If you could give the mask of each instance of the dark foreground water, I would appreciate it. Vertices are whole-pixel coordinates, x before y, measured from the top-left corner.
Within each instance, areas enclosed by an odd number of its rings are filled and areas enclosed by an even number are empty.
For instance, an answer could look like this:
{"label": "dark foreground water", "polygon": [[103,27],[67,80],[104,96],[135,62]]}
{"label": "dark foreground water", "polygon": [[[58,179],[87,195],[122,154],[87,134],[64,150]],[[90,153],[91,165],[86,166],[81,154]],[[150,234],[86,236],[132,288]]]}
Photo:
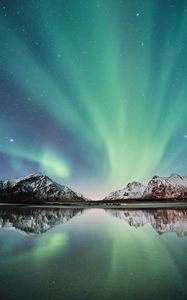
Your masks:
{"label": "dark foreground water", "polygon": [[113,209],[45,208],[0,207],[0,299],[33,299],[90,300],[109,299],[116,300],[120,299],[127,300],[134,299],[151,300],[164,300],[169,299],[180,300],[187,299],[187,212],[186,208],[174,209],[131,209],[127,210]]}

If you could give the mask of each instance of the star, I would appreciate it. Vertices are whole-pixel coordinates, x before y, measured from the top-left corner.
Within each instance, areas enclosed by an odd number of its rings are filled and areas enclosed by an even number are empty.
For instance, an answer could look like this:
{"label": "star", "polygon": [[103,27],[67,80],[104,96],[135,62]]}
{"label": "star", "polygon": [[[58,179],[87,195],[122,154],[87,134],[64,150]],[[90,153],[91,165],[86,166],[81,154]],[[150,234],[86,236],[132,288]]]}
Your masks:
{"label": "star", "polygon": [[[162,5],[155,5],[154,0],[129,1],[125,0],[104,1],[100,0],[91,1],[71,0],[55,1],[51,4],[50,0],[26,1],[10,1],[0,0],[0,11],[2,16],[0,20],[0,61],[3,65],[0,83],[0,164],[1,168],[0,179],[6,176],[11,178],[35,171],[41,171],[62,183],[75,187],[80,184],[80,189],[84,194],[84,188],[94,194],[110,192],[110,188],[114,190],[132,180],[146,181],[155,174],[162,174],[164,165],[168,174],[176,170],[182,174],[186,171],[187,156],[181,155],[187,146],[186,107],[187,88],[185,81],[187,73],[186,55],[187,17],[187,8],[186,1],[160,1]],[[160,9],[167,20],[160,23]],[[167,110],[167,119],[163,117]],[[176,163],[176,157],[181,161]]]}

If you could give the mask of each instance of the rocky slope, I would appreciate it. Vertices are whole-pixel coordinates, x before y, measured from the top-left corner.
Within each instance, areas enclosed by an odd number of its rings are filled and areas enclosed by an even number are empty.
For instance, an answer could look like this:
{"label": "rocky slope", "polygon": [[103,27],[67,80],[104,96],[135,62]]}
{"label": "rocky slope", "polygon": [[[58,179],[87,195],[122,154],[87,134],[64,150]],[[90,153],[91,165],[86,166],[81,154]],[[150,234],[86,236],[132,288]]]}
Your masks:
{"label": "rocky slope", "polygon": [[[78,202],[89,201],[82,194],[76,193],[66,186],[58,184],[48,177],[39,173],[35,173],[18,179],[0,181],[0,202],[25,203],[43,203],[50,202],[54,203],[73,202]],[[152,200],[173,199],[187,199],[187,176],[182,176],[175,174],[173,174],[168,177],[163,177],[155,176],[151,179],[146,188],[143,184],[136,182],[128,183],[126,187],[111,193],[102,200],[106,201],[125,200],[132,199],[136,200],[148,199]]]}
{"label": "rocky slope", "polygon": [[104,198],[104,200],[115,200],[132,199],[138,199],[142,198],[143,195],[146,187],[142,184],[138,182],[131,182],[133,183],[128,183],[126,187],[120,190],[118,190],[109,194],[109,195]]}
{"label": "rocky slope", "polygon": [[136,182],[129,183],[125,188],[111,193],[102,200],[108,200],[108,201],[128,199],[148,199],[152,200],[171,199],[187,199],[187,176],[181,176],[176,174],[172,174],[168,177],[163,177],[155,176],[149,181],[147,186],[144,186],[143,184]]}
{"label": "rocky slope", "polygon": [[156,232],[160,234],[171,232],[175,232],[178,236],[182,237],[183,236],[187,236],[187,209],[156,209],[134,210],[113,210],[107,209],[107,212],[111,215],[128,223],[131,227],[139,228],[147,224],[151,225]]}
{"label": "rocky slope", "polygon": [[187,176],[181,176],[176,174],[172,174],[168,177],[163,177],[155,176],[149,181],[148,185],[145,190],[143,196],[143,198],[154,199],[183,199],[187,198]]}
{"label": "rocky slope", "polygon": [[22,202],[27,203],[36,201],[37,202],[61,202],[65,201],[69,202],[74,201],[85,201],[86,199],[80,194],[76,193],[66,186],[61,185],[55,182],[48,177],[39,173],[35,173],[37,174],[33,174],[17,179],[0,181],[0,202]]}

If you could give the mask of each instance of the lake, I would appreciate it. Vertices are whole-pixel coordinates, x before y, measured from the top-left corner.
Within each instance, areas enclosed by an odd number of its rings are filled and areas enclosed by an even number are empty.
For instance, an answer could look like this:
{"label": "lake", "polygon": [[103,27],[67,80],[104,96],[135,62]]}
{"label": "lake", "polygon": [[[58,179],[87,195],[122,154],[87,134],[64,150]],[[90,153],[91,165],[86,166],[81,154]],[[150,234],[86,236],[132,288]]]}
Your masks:
{"label": "lake", "polygon": [[179,300],[187,299],[187,208],[164,209],[160,208],[136,209],[71,208],[6,206],[0,206],[0,300],[19,299],[44,299],[79,300],[121,299],[164,300],[168,299]]}

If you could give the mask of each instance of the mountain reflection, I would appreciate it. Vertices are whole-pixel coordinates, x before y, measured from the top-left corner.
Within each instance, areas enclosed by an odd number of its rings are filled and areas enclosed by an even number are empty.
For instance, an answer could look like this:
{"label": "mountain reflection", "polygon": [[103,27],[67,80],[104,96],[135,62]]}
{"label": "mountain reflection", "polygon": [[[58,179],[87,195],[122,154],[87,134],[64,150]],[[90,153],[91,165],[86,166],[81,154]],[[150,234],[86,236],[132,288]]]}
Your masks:
{"label": "mountain reflection", "polygon": [[[0,207],[0,228],[13,229],[19,230],[28,234],[39,234],[44,233],[55,226],[61,224],[68,222],[69,220],[78,215],[81,215],[84,209],[78,208],[63,208],[41,207]],[[129,226],[132,226],[136,228],[142,227],[147,224],[149,224],[160,234],[171,232],[175,232],[179,237],[187,236],[187,209],[181,208],[175,209],[106,209],[105,211],[110,214],[111,217],[115,217],[119,219],[123,220],[129,224]]]}
{"label": "mountain reflection", "polygon": [[187,209],[147,209],[141,210],[139,209],[135,210],[130,209],[126,210],[120,209],[114,210],[116,209],[107,209],[107,212],[113,217],[115,217],[125,221],[131,226],[137,228],[149,224],[154,228],[154,230],[161,234],[169,232],[175,232],[178,236],[182,237],[183,236],[187,236]]}
{"label": "mountain reflection", "polygon": [[67,222],[71,219],[77,215],[82,213],[82,209],[74,208],[69,209],[65,208],[35,208],[11,207],[6,208],[0,208],[0,228],[2,227],[4,228],[20,230],[26,233],[37,234],[43,233],[55,226],[59,224],[62,224]]}

